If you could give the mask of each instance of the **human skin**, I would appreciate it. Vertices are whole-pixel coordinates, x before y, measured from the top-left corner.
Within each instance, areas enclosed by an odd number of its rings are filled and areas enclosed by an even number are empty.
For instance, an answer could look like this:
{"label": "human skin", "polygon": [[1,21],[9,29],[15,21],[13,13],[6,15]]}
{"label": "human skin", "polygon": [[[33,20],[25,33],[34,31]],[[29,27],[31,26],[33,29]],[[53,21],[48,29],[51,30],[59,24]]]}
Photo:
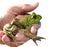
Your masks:
{"label": "human skin", "polygon": [[[9,23],[15,18],[22,18],[26,16],[28,16],[28,12],[30,12],[37,8],[39,4],[38,2],[33,5],[27,4],[26,4],[18,6],[14,6],[8,9],[7,14],[6,12],[6,16],[5,14],[3,18],[0,18],[0,29],[3,30],[3,26],[8,23]],[[7,38],[9,41],[9,37],[6,35],[2,35],[2,41],[0,42],[5,41],[5,45],[6,44],[12,47],[17,47],[19,45],[23,44],[29,40],[29,38],[25,36],[23,32],[20,32],[16,34],[16,39],[20,39],[22,35],[24,37],[21,39],[24,39],[20,41],[19,44],[17,44],[13,42],[8,41],[8,44],[6,40]],[[35,34],[37,30],[36,29],[38,24],[34,24],[31,28],[31,33]],[[39,23],[39,25],[40,25],[40,24]],[[33,28],[33,29],[32,30],[32,28]],[[33,30],[34,29],[36,30]]]}

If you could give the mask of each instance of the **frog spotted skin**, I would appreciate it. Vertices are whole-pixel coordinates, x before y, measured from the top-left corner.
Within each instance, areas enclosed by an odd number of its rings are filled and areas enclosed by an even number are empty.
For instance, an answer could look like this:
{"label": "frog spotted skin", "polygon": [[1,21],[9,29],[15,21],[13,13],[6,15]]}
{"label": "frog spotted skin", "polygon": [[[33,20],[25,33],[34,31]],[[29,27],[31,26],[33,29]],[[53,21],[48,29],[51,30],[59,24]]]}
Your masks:
{"label": "frog spotted skin", "polygon": [[[18,18],[20,19],[14,18],[16,19],[12,20],[11,24],[9,24],[5,25],[3,31],[4,29],[4,33],[8,35],[13,39],[14,35],[18,32],[15,32],[22,29],[24,29],[24,32],[26,36],[33,40],[36,44],[37,46],[36,40],[40,40],[45,38],[41,37],[40,37],[31,33],[30,31],[30,27],[34,24],[40,22],[40,20],[43,18],[39,15],[35,15],[37,14],[33,12],[32,14],[23,18]],[[8,25],[8,26],[7,27],[7,25]]]}

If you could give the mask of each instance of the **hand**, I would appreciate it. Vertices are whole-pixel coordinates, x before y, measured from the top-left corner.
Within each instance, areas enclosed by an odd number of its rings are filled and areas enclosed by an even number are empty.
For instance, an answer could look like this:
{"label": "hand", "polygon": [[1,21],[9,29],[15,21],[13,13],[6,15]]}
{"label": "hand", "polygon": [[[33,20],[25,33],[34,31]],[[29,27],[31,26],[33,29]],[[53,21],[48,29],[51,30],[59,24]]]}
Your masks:
{"label": "hand", "polygon": [[[26,4],[18,6],[14,6],[12,7],[8,10],[6,15],[4,15],[4,17],[0,19],[0,29],[2,30],[4,25],[11,22],[14,18],[24,18],[22,17],[28,16],[28,12],[30,12],[34,10],[34,9],[38,7],[39,3],[35,3],[34,5]],[[0,35],[1,33],[1,38],[0,36],[1,39],[0,40],[3,40],[0,42],[4,41],[2,42],[12,47],[17,47],[19,45],[24,44],[27,40],[28,42],[29,38],[25,36],[23,32],[18,32],[15,37],[17,38],[15,39],[19,41],[19,43],[11,42],[9,37],[7,35],[3,35],[5,34],[1,31]],[[36,34],[37,28],[41,27],[39,26],[40,24],[39,22],[38,24],[34,24],[31,28],[31,33]]]}

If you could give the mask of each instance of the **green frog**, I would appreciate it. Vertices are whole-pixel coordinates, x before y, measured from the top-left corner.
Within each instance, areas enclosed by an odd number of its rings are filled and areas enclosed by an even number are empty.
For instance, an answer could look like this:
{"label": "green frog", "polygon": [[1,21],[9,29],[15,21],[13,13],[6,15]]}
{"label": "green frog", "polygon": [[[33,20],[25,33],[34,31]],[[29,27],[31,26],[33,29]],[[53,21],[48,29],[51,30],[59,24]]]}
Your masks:
{"label": "green frog", "polygon": [[40,22],[40,21],[42,18],[42,16],[38,15],[37,14],[33,12],[33,13],[28,16],[26,16],[23,18],[16,19],[18,18],[13,19],[11,23],[10,24],[6,24],[3,29],[4,33],[11,37],[13,40],[13,38],[16,34],[18,31],[23,29],[24,30],[24,34],[35,42],[37,46],[36,40],[40,40],[41,42],[41,39],[45,39],[45,38],[37,36],[36,34],[32,34],[30,31],[31,26],[36,23]]}

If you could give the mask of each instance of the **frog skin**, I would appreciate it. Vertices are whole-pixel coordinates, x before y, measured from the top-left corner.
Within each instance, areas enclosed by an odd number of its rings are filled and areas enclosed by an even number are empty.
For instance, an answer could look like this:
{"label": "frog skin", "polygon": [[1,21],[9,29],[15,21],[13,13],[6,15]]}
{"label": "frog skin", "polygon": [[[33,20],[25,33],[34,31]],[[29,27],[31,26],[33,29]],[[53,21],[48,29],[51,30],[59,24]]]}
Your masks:
{"label": "frog skin", "polygon": [[[14,36],[17,32],[14,32],[22,29],[24,29],[24,34],[35,42],[36,46],[37,45],[36,40],[40,40],[41,42],[41,39],[45,39],[45,38],[37,36],[36,34],[32,34],[30,31],[30,27],[34,24],[40,22],[40,20],[43,18],[39,15],[35,15],[37,14],[33,12],[32,14],[23,18],[16,19],[18,18],[13,19],[11,23],[4,26],[3,31],[4,29],[4,33],[8,35],[12,38],[14,37]],[[15,33],[15,34],[14,34],[14,33]]]}

